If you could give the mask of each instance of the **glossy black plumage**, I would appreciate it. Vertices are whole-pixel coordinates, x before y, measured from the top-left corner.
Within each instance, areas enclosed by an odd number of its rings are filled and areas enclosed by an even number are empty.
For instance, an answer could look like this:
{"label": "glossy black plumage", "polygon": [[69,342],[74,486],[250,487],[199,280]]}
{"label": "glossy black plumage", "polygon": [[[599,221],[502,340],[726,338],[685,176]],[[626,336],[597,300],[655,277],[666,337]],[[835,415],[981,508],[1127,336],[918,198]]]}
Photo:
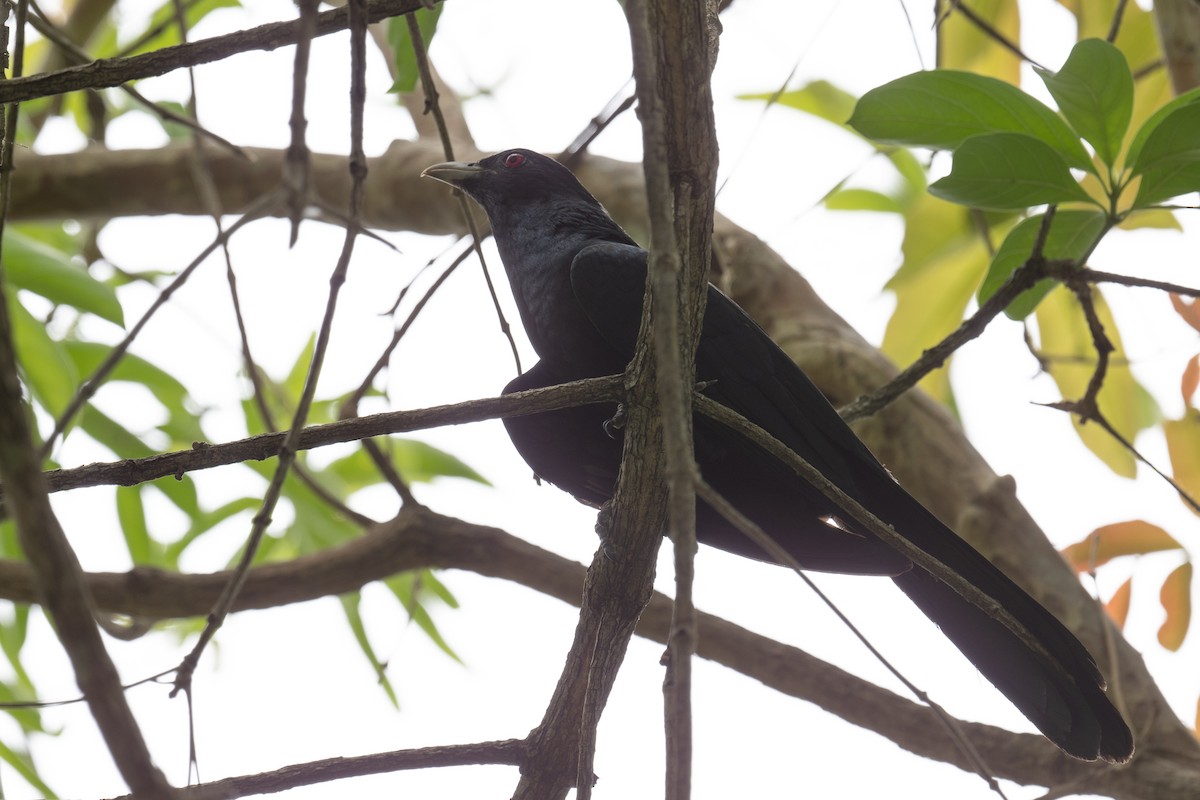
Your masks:
{"label": "glossy black plumage", "polygon": [[[1058,620],[902,489],[846,425],[806,376],[737,305],[710,285],[697,359],[697,380],[711,383],[704,393],[765,428],[901,534],[995,599],[1040,640],[1049,657],[1025,645],[1016,635],[896,551],[849,522],[843,530],[821,521],[827,516],[848,517],[760,448],[701,416],[694,420],[695,453],[703,477],[809,569],[889,576],[961,650],[1048,738],[1077,758],[1125,761],[1134,749],[1130,731],[1103,691],[1103,680],[1089,652]],[[567,169],[545,156],[514,149],[471,164],[453,163],[431,166],[424,174],[463,189],[487,211],[526,332],[541,361],[506,387],[506,393],[623,371],[632,355],[641,313],[648,255],[620,229]],[[623,448],[603,427],[615,410],[610,403],[505,420],[512,442],[537,475],[595,507],[611,498]],[[699,541],[748,557],[772,560],[702,502],[696,508]]]}

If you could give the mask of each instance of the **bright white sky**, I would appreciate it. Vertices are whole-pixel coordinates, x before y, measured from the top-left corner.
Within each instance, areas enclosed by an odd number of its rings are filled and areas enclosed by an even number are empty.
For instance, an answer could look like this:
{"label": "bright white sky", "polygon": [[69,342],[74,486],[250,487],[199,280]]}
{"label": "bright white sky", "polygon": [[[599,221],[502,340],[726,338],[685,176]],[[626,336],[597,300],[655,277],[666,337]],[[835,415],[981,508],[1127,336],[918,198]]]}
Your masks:
{"label": "bright white sky", "polygon": [[[398,714],[378,688],[333,599],[230,618],[196,675],[196,727],[202,777],[211,780],[309,760],[407,747],[521,737],[540,720],[574,630],[575,610],[519,587],[462,573],[443,576],[463,606],[435,617],[466,666],[458,666],[435,649],[377,586],[366,590],[368,630],[402,699]],[[793,86],[824,77],[857,94],[921,66],[899,2],[739,0],[727,14],[714,87],[722,149],[722,211],[771,243],[865,336],[878,342],[892,301],[880,289],[898,263],[899,225],[887,216],[827,213],[814,206],[829,188],[864,165],[868,150],[831,126],[787,110],[734,100],[737,93],[771,91],[799,64]],[[455,0],[447,4],[432,54],[443,75],[463,93],[490,92],[466,105],[480,147],[561,150],[625,82],[631,67],[623,16],[613,0],[584,2]],[[990,797],[979,778],[908,755],[890,743],[702,660],[696,665],[696,798],[911,796],[897,786],[920,785],[922,797]],[[1063,415],[1031,404],[1056,398],[1052,382],[1036,375],[1016,325],[1002,321],[964,352],[953,373],[968,432],[998,472],[1016,475],[1021,497],[1057,544],[1075,541],[1100,524],[1142,516],[1186,538],[1196,525],[1167,487],[1157,480],[1120,481],[1082,450]],[[444,288],[396,355],[389,378],[390,407],[406,408],[494,395],[513,375],[507,345],[499,334],[477,268],[463,268]],[[451,479],[416,491],[433,509],[499,527],[586,563],[594,550],[593,513],[551,488],[536,488],[497,423],[423,433],[420,437],[464,458],[496,485],[490,489]],[[309,223],[296,250],[286,250],[286,226],[268,221],[238,235],[233,253],[257,358],[280,376],[318,325],[342,232]],[[1032,730],[886,581],[818,576],[819,581],[888,656],[954,714]],[[206,407],[205,428],[216,441],[240,437],[240,359],[220,262],[208,263],[139,342],[137,352],[183,376]],[[699,607],[801,647],[885,686],[892,682],[787,572],[705,550],[698,560]],[[600,728],[596,798],[656,797],[662,786],[660,646],[635,641]],[[400,286],[447,242],[395,235],[402,255],[360,239],[321,387],[325,397],[355,386],[392,331],[384,312]],[[240,56],[196,71],[203,122],[240,145],[286,145],[292,50]],[[1178,374],[1197,342],[1152,293],[1111,293],[1136,370],[1172,416],[1179,416]],[[79,706],[46,711],[47,723],[66,732],[35,747],[43,773],[66,797],[105,797],[124,791],[85,710]],[[288,798],[403,796],[506,798],[516,782],[515,769],[495,767],[400,773],[293,791]],[[114,221],[101,242],[110,257],[126,269],[181,269],[212,236],[211,222],[157,219]],[[346,36],[317,42],[310,105],[310,145],[321,152],[347,151]],[[56,506],[88,570],[127,569],[108,489],[56,497]],[[1111,237],[1094,265],[1181,281],[1196,252],[1194,224],[1189,235],[1141,233]],[[1196,644],[1166,656],[1153,639],[1161,613],[1150,589],[1135,594],[1132,637],[1185,719],[1194,712]],[[176,784],[186,781],[186,708],[150,686],[129,694],[160,764]],[[1021,4],[1038,36],[1023,43],[1043,64],[1060,65],[1074,39],[1070,18],[1056,3],[1040,0]],[[377,56],[369,65],[368,148],[373,154],[413,129],[385,92],[391,81]],[[190,646],[160,635],[130,644],[109,643],[127,681],[174,666]],[[38,625],[26,657],[46,700],[78,693],[48,627]],[[291,3],[273,0],[214,15],[194,35],[206,36],[295,14]],[[248,516],[223,527],[194,549],[189,569],[218,569],[249,530]],[[111,145],[154,148],[165,141],[156,124],[134,113],[113,122]],[[595,152],[636,160],[641,137],[629,113],[592,146]],[[214,504],[248,491],[243,470],[229,468],[198,477],[204,500]],[[919,45],[931,64],[928,3],[910,3]],[[151,97],[181,98],[183,75],[143,82]],[[394,511],[393,499],[383,491],[358,499],[362,510],[383,518]],[[182,523],[164,503],[155,508],[157,537],[177,536]],[[72,440],[60,456],[69,465],[108,457]],[[0,766],[6,797],[35,797],[8,767]],[[1158,578],[1179,561],[1166,557],[1139,564],[1139,574]],[[83,143],[62,129],[47,136],[47,149],[75,149]],[[122,296],[131,319],[152,299],[134,287]],[[1138,442],[1150,457],[1166,464],[1163,441],[1151,435]],[[136,410],[143,398],[111,392],[100,402]],[[517,321],[495,255],[490,263],[512,320]],[[662,562],[659,587],[671,592],[670,561]],[[863,183],[882,178],[872,165],[861,173]],[[1103,575],[1105,597],[1122,575]]]}

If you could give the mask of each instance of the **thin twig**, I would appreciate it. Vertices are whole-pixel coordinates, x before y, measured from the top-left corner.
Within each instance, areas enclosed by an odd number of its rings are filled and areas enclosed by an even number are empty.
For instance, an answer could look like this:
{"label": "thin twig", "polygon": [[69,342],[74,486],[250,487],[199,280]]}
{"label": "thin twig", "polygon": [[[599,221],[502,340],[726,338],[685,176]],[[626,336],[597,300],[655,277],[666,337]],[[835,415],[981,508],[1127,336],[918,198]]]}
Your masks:
{"label": "thin twig", "polygon": [[[608,376],[488,398],[407,411],[395,411],[352,418],[328,424],[311,426],[303,431],[296,446],[298,451],[441,426],[472,423],[490,419],[526,415],[587,404],[619,402],[624,398],[623,376]],[[180,478],[189,472],[276,457],[287,434],[276,431],[220,444],[194,443],[191,449],[158,454],[144,458],[90,464],[70,469],[51,470],[44,473],[50,493],[85,487],[109,485],[130,486],[167,477]]]}
{"label": "thin twig", "polygon": [[1127,0],[1118,0],[1112,18],[1109,31],[1106,37],[1106,41],[1110,43],[1114,43],[1119,33],[1127,3]]}

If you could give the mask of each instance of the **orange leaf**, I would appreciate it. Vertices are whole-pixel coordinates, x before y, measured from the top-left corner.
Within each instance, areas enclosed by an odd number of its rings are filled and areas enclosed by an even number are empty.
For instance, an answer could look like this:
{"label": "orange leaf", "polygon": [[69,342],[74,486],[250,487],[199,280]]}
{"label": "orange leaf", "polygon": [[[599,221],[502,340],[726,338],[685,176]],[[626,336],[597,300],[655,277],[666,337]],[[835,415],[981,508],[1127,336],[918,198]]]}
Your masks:
{"label": "orange leaf", "polygon": [[1158,638],[1163,647],[1172,651],[1178,650],[1182,643],[1189,627],[1191,612],[1191,585],[1193,574],[1193,565],[1189,562],[1185,562],[1170,573],[1164,581],[1160,593],[1160,600],[1167,615],[1158,633]]}
{"label": "orange leaf", "polygon": [[1171,293],[1170,298],[1173,307],[1180,316],[1193,328],[1200,331],[1200,300],[1186,301],[1178,294]]}
{"label": "orange leaf", "polygon": [[1104,605],[1105,611],[1115,623],[1119,629],[1124,629],[1125,624],[1129,610],[1131,598],[1132,577],[1129,577],[1116,591]]}
{"label": "orange leaf", "polygon": [[1143,555],[1148,553],[1182,549],[1179,543],[1162,528],[1142,520],[1134,520],[1100,527],[1082,540],[1063,549],[1062,555],[1077,572],[1089,571],[1114,558],[1129,555]]}
{"label": "orange leaf", "polygon": [[1181,388],[1184,404],[1189,406],[1200,382],[1200,354],[1194,356],[1188,361],[1182,376],[1181,383]]}

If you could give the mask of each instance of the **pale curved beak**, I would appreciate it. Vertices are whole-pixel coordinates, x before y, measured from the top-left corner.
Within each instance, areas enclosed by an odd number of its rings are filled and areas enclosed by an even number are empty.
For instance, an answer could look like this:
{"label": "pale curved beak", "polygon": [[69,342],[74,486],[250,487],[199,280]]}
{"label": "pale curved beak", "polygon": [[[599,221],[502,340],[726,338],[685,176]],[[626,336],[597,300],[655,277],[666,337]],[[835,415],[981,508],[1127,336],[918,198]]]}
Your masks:
{"label": "pale curved beak", "polygon": [[445,162],[429,166],[421,173],[421,177],[428,177],[457,188],[485,171],[478,164],[465,162]]}

